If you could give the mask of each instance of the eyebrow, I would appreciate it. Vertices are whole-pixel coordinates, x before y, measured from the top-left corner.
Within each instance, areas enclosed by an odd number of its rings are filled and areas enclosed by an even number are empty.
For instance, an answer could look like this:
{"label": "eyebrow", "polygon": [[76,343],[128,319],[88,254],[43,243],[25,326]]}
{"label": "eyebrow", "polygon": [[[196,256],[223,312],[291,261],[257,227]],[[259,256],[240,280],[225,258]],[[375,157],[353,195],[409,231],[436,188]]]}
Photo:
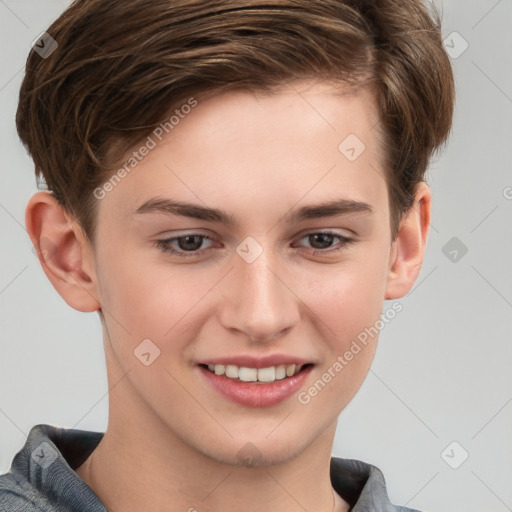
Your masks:
{"label": "eyebrow", "polygon": [[[156,213],[160,213],[187,217],[212,222],[219,222],[231,227],[237,228],[239,225],[234,216],[220,209],[201,206],[196,204],[158,197],[154,197],[146,201],[134,212],[135,214]],[[373,207],[367,203],[343,198],[333,200],[313,205],[304,206],[287,214],[284,218],[287,223],[290,223],[313,219],[360,213],[372,214],[374,211]]]}

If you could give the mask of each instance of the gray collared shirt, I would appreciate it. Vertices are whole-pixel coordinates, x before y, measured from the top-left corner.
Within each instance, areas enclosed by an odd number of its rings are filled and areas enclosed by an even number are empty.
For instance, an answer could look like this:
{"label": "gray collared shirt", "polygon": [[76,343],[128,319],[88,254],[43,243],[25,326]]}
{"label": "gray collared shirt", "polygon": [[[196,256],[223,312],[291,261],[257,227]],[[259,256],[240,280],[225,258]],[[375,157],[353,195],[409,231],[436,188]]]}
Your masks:
{"label": "gray collared shirt", "polygon": [[[0,512],[107,512],[106,508],[95,493],[77,474],[74,470],[82,464],[102,439],[104,433],[59,427],[46,424],[33,425],[23,448],[15,455],[9,472],[0,476]],[[389,500],[383,475],[377,467],[358,460],[336,458],[332,457],[330,470],[332,486],[341,497],[351,505],[350,512],[420,512],[413,509],[394,506]]]}

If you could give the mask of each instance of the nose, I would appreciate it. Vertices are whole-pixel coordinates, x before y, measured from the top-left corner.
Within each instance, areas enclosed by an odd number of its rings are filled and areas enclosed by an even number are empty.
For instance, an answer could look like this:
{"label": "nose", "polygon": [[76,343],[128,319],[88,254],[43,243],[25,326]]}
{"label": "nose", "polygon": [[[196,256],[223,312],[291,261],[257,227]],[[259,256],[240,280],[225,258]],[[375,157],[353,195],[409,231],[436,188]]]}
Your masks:
{"label": "nose", "polygon": [[290,273],[283,270],[283,264],[278,262],[276,258],[268,256],[270,249],[265,249],[251,264],[236,254],[234,258],[234,267],[227,277],[222,295],[221,303],[218,309],[220,321],[227,330],[243,333],[244,337],[254,341],[263,342],[268,342],[289,331],[297,324],[300,318],[299,297],[294,293],[293,286],[290,282]]}

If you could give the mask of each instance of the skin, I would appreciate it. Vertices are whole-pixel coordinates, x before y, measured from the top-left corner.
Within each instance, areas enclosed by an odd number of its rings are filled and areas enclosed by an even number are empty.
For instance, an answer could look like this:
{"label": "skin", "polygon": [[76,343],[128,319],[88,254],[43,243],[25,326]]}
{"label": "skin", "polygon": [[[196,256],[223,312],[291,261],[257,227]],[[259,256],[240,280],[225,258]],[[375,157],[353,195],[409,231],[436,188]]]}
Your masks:
{"label": "skin", "polygon": [[[202,102],[99,203],[96,245],[89,244],[75,220],[45,191],[32,196],[26,208],[26,228],[35,247],[49,239],[55,248],[49,258],[40,253],[41,266],[60,295],[72,307],[83,312],[101,311],[109,388],[109,423],[104,437],[90,457],[75,471],[94,490],[110,512],[179,510],[218,511],[346,511],[350,506],[331,489],[329,465],[338,416],[358,391],[367,374],[376,349],[377,336],[305,406],[295,396],[269,408],[251,408],[228,401],[202,379],[197,364],[208,358],[247,354],[284,353],[304,358],[316,364],[301,390],[307,390],[348,348],[357,335],[380,318],[385,300],[402,298],[412,288],[421,268],[430,220],[431,194],[425,182],[417,187],[414,205],[402,219],[396,242],[391,240],[389,209],[374,97],[369,89],[339,96],[326,82],[300,82],[267,96],[244,92],[228,92]],[[139,205],[156,195],[227,210],[240,224],[234,229],[220,223],[158,213],[133,214]],[[297,208],[341,197],[370,203],[373,213],[358,213],[287,223],[283,217]],[[176,250],[203,251],[199,256],[181,257],[165,253],[153,242],[193,232],[211,237],[187,246],[185,239],[171,244]],[[367,149],[352,163],[337,148],[348,134],[356,134]],[[146,367],[133,352],[148,337],[160,349],[160,356]],[[237,246],[250,235],[264,251],[250,264],[236,253]],[[334,253],[341,241],[335,237],[322,241],[305,235],[330,230],[355,240]],[[247,467],[237,454],[250,441],[260,453],[255,465]]]}

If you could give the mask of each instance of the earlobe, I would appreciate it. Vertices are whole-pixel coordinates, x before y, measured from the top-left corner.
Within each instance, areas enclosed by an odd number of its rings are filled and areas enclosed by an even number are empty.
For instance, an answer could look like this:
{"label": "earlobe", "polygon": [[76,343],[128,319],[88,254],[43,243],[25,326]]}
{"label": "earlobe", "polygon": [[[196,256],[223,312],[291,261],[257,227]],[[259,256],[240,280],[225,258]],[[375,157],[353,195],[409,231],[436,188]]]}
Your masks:
{"label": "earlobe", "polygon": [[412,288],[419,274],[423,261],[430,223],[431,213],[431,192],[426,182],[420,182],[417,186],[413,205],[403,216],[396,239],[392,246],[385,299],[396,299],[405,296]]}
{"label": "earlobe", "polygon": [[93,267],[92,254],[84,237],[76,222],[73,222],[52,194],[46,191],[39,191],[30,198],[25,211],[25,221],[28,234],[35,249],[44,272],[54,287],[68,305],[79,311],[88,312],[97,311],[100,307],[96,291],[96,278],[92,271]]}

